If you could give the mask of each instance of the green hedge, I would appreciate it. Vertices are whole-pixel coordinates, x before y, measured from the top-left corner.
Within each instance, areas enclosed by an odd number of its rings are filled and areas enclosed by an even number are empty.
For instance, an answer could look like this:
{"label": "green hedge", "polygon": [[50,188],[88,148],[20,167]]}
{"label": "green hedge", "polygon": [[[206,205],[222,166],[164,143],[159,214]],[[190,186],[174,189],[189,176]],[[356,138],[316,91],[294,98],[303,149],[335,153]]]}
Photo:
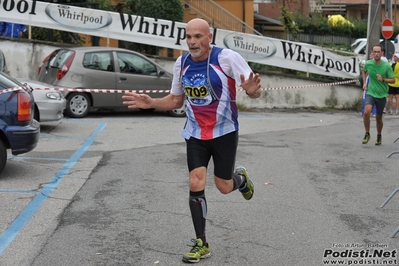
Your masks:
{"label": "green hedge", "polygon": [[[347,19],[353,26],[349,26],[345,23],[338,23],[334,26],[329,23],[327,17],[320,15],[315,15],[311,17],[306,17],[301,14],[296,14],[298,15],[294,15],[294,20],[296,24],[302,33],[318,35],[326,35],[343,36],[347,36],[355,39],[360,38],[365,38],[367,35],[368,21],[365,19],[355,19],[351,18]],[[397,36],[399,33],[399,27],[396,25],[394,25],[394,32],[393,36]],[[382,34],[379,38],[383,38]]]}

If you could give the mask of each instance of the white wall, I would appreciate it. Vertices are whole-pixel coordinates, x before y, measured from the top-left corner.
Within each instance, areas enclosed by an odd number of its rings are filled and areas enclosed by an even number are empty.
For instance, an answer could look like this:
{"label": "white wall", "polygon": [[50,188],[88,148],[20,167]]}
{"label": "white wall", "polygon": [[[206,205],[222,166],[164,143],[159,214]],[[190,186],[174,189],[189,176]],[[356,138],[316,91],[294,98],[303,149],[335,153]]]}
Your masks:
{"label": "white wall", "polygon": [[[250,108],[287,108],[316,107],[320,108],[333,105],[338,108],[349,105],[361,97],[362,91],[359,85],[350,84],[346,85],[337,85],[319,86],[327,82],[274,74],[261,74],[262,82],[262,87],[266,88],[259,99],[252,100],[247,97],[244,92],[238,93],[237,99],[238,103]],[[13,40],[0,38],[0,49],[4,54],[10,75],[16,77],[21,77],[35,80],[37,76],[37,69],[43,59],[55,49],[59,47],[51,44],[46,44],[34,42],[24,39]],[[174,61],[168,60],[154,59],[154,61],[164,67],[167,71],[172,72],[172,69]],[[293,87],[301,86],[301,88],[293,88]]]}

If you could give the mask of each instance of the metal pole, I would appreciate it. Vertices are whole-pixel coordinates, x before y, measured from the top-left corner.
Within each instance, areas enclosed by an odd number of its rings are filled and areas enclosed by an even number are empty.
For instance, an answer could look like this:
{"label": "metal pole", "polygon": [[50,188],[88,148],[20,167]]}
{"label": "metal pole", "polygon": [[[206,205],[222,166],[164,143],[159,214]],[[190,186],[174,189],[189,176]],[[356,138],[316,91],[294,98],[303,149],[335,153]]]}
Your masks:
{"label": "metal pole", "polygon": [[[391,0],[385,0],[385,6],[386,14],[386,18],[388,18],[392,20],[392,4]],[[386,51],[385,57],[387,57],[388,52],[387,48],[388,50],[388,41],[390,40],[386,40],[385,43],[385,53]]]}
{"label": "metal pole", "polygon": [[367,60],[369,53],[369,52],[371,48],[374,44],[379,43],[379,40],[381,32],[382,17],[381,6],[381,1],[379,0],[369,0],[368,24],[367,34],[367,38],[368,40],[366,49],[365,58]]}
{"label": "metal pole", "polygon": [[386,18],[392,19],[392,4],[391,0],[386,0],[385,3]]}

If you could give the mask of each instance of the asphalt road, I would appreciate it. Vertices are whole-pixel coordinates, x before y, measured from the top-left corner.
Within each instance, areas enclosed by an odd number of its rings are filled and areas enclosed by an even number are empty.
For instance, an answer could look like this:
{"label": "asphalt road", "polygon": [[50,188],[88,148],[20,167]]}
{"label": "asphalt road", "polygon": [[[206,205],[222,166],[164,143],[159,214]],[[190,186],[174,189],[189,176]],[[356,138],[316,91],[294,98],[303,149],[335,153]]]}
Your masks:
{"label": "asphalt road", "polygon": [[[134,112],[115,114],[93,114],[83,119],[65,119],[58,123],[42,124],[40,143],[35,150],[25,155],[11,158],[0,178],[0,198],[3,203],[0,208],[0,265],[64,266],[119,265],[182,265],[181,256],[191,248],[186,245],[195,237],[188,206],[188,177],[185,155],[185,144],[179,133],[185,120],[169,117],[163,113],[143,114]],[[224,196],[215,188],[212,176],[213,167],[210,163],[206,193],[208,205],[207,237],[213,254],[198,265],[244,265],[303,266],[332,265],[332,260],[341,260],[343,265],[379,265],[384,260],[387,265],[397,265],[398,236],[390,237],[399,224],[396,213],[399,195],[394,196],[383,208],[379,207],[398,186],[398,153],[386,158],[390,153],[399,149],[399,142],[393,143],[399,136],[399,116],[384,116],[383,145],[375,146],[375,122],[372,118],[371,141],[366,145],[360,144],[364,133],[361,114],[352,112],[268,112],[240,113],[240,140],[236,164],[246,166],[255,185],[255,193],[252,200],[246,202],[237,191]]]}

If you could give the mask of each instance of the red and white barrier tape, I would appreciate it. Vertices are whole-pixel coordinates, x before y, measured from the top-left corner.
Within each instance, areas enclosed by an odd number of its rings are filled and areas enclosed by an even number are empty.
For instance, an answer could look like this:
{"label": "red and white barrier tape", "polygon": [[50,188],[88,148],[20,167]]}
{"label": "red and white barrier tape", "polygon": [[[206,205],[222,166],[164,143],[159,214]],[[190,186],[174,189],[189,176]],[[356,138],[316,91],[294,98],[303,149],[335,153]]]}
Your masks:
{"label": "red and white barrier tape", "polygon": [[[82,92],[103,93],[123,93],[127,92],[144,93],[168,93],[171,91],[169,90],[119,90],[99,89],[78,89],[58,88],[32,88],[35,90],[56,91],[61,91],[78,92]],[[12,88],[1,91],[0,90],[0,94],[5,93],[21,90],[20,86],[15,88]]]}
{"label": "red and white barrier tape", "polygon": [[[34,88],[34,90],[58,91],[80,92],[103,93],[123,93],[127,92],[142,93],[169,93],[171,90],[119,90],[97,89],[79,89],[57,88]],[[295,89],[300,88],[306,88],[315,87],[328,86],[355,83],[359,80],[355,79],[353,80],[343,81],[337,82],[318,84],[293,86],[283,87],[265,88],[261,88],[262,91],[277,90]],[[0,94],[21,90],[22,88],[18,87],[16,88],[12,88],[0,91]],[[243,91],[243,89],[241,88],[236,91]]]}
{"label": "red and white barrier tape", "polygon": [[[326,83],[321,84],[305,85],[292,86],[284,87],[265,88],[261,88],[262,91],[277,90],[295,89],[302,88],[318,87],[327,86],[337,85],[355,83],[360,81],[357,79],[353,79],[355,80],[342,81],[338,82]],[[237,91],[243,91],[243,89],[241,88]]]}

